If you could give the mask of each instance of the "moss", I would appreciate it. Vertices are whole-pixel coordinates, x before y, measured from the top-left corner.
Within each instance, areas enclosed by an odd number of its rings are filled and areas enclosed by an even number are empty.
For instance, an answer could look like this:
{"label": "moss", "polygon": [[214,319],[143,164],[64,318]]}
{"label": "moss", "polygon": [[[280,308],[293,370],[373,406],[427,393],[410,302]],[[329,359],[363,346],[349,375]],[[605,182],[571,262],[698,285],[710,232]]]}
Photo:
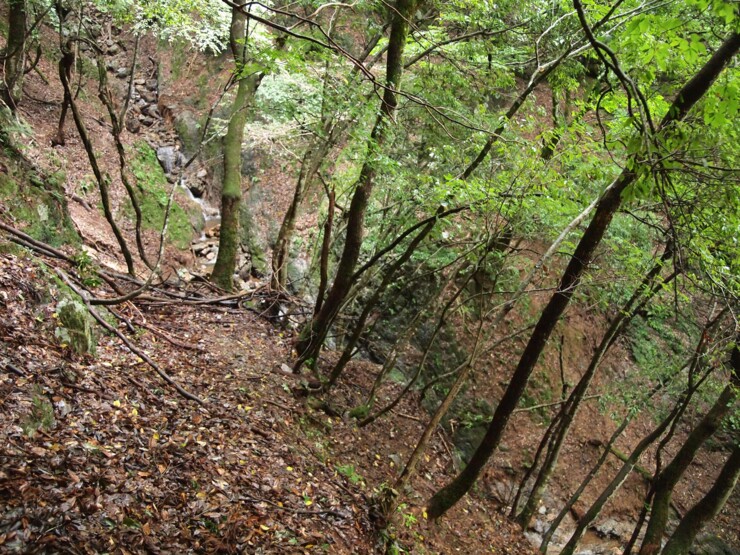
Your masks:
{"label": "moss", "polygon": [[[159,232],[162,227],[170,189],[171,185],[169,184],[153,149],[143,142],[135,146],[135,153],[131,160],[131,170],[136,179],[139,190],[139,202],[142,214],[142,227]],[[171,206],[169,216],[167,238],[173,245],[180,249],[187,249],[193,236],[194,229],[190,217],[177,201],[177,195]],[[129,205],[126,210],[129,217],[133,219],[133,210]]]}
{"label": "moss", "polygon": [[80,240],[67,212],[66,202],[63,194],[64,172],[58,172],[45,177],[24,168],[22,164],[11,158],[2,159],[9,171],[0,175],[0,201],[14,218],[16,225],[33,238],[55,247],[63,245],[78,245]]}
{"label": "moss", "polygon": [[86,307],[79,301],[69,297],[65,297],[58,303],[56,311],[58,320],[61,325],[56,331],[57,338],[64,343],[69,345],[75,352],[82,354],[94,354],[96,349],[96,339],[93,330],[93,323]]}

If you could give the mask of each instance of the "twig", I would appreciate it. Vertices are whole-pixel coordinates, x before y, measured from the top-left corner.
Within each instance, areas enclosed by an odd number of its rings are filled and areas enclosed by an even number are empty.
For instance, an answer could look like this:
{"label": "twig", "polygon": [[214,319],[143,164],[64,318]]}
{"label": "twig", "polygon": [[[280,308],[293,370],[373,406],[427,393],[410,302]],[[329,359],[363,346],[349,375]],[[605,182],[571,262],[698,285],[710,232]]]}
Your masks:
{"label": "twig", "polygon": [[[567,401],[566,399],[562,399],[557,401],[553,402],[536,405],[525,407],[521,407],[514,410],[514,413],[529,412],[537,409],[542,408],[559,405]],[[583,402],[584,401],[596,398],[600,398],[603,394],[594,394],[583,398]]]}
{"label": "twig", "polygon": [[163,380],[169,384],[181,395],[187,399],[194,401],[202,405],[206,403],[203,400],[187,391],[183,388],[165,372],[160,368],[154,360],[141,350],[131,343],[129,339],[103,319],[92,306],[84,292],[77,288],[65,273],[61,269],[56,269],[57,275],[82,299],[93,318],[105,329],[119,338],[131,352],[137,355],[156,371]]}
{"label": "twig", "polygon": [[6,363],[5,368],[9,371],[21,377],[26,377],[26,374],[20,369],[14,365],[10,363]]}

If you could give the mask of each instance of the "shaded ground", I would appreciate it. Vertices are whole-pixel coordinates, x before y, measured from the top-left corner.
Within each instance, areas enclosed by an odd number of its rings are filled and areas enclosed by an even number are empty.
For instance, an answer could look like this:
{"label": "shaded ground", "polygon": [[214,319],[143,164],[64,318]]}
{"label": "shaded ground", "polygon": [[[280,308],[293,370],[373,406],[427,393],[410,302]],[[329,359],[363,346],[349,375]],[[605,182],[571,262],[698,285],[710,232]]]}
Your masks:
{"label": "shaded ground", "polygon": [[[136,553],[140,552],[371,553],[374,543],[367,502],[373,486],[392,480],[422,425],[413,418],[397,417],[359,433],[353,424],[308,408],[292,394],[299,380],[278,370],[289,350],[281,332],[248,310],[209,307],[125,305],[120,314],[140,326],[134,340],[187,389],[207,400],[205,407],[183,400],[113,336],[101,336],[96,357],[75,355],[54,339],[54,306],[61,293],[45,286],[49,271],[26,258],[0,254],[0,409],[2,413],[0,459],[0,552]],[[402,544],[416,544],[413,552],[527,553],[526,540],[485,505],[469,499],[438,526],[424,520],[420,506],[451,466],[447,450],[440,441],[433,446],[412,499],[399,515],[397,528]],[[401,406],[399,413],[413,412],[412,406]]]}

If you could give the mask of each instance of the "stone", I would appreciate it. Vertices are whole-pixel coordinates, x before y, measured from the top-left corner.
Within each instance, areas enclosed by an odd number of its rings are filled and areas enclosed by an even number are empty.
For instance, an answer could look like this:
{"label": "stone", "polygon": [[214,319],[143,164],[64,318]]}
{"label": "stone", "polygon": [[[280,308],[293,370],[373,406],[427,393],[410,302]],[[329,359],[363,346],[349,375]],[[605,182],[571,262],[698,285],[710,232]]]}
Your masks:
{"label": "stone", "polygon": [[139,121],[144,125],[148,127],[152,126],[154,123],[154,119],[150,117],[146,116],[140,116]]}
{"label": "stone", "polygon": [[719,537],[710,534],[706,534],[698,537],[694,544],[689,551],[690,555],[740,555],[740,551],[732,547]]}
{"label": "stone", "polygon": [[138,78],[134,80],[134,84],[137,86],[141,86],[145,85],[146,81],[142,78]]}
{"label": "stone", "polygon": [[116,72],[116,77],[121,78],[123,78],[127,77],[130,73],[130,71],[128,67],[119,67]]}
{"label": "stone", "polygon": [[118,45],[114,44],[107,48],[107,54],[112,56],[118,54],[119,50],[120,52],[120,48]]}
{"label": "stone", "polygon": [[192,156],[196,151],[201,138],[201,126],[195,115],[191,112],[186,110],[178,114],[174,119],[174,127],[177,133],[179,139],[182,145],[183,151],[187,157]]}
{"label": "stone", "polygon": [[176,148],[172,146],[162,146],[157,149],[156,154],[157,158],[165,173],[166,174],[171,174],[176,167],[178,161]]}
{"label": "stone", "polygon": [[149,91],[143,90],[140,94],[142,99],[146,102],[150,104],[152,104],[156,103],[157,99],[157,97],[155,93]]}
{"label": "stone", "polygon": [[140,131],[141,125],[139,121],[136,118],[130,117],[126,119],[126,129],[131,133],[137,133]]}
{"label": "stone", "polygon": [[153,118],[157,118],[161,116],[160,115],[158,111],[157,106],[153,104],[149,104],[143,109],[143,113],[144,113],[148,116]]}
{"label": "stone", "polygon": [[281,373],[282,372],[286,374],[293,374],[293,369],[288,365],[284,363],[283,362],[280,366]]}
{"label": "stone", "polygon": [[67,344],[76,352],[82,354],[94,354],[96,349],[96,339],[93,330],[93,323],[90,315],[85,305],[80,301],[65,296],[56,306],[57,321],[62,325],[55,330],[56,337],[62,342]]}
{"label": "stone", "polygon": [[207,176],[207,171],[205,168],[201,168],[196,174],[196,177],[199,179],[205,179]]}
{"label": "stone", "polygon": [[158,89],[158,83],[157,79],[150,79],[145,82],[146,87],[151,91],[157,91]]}

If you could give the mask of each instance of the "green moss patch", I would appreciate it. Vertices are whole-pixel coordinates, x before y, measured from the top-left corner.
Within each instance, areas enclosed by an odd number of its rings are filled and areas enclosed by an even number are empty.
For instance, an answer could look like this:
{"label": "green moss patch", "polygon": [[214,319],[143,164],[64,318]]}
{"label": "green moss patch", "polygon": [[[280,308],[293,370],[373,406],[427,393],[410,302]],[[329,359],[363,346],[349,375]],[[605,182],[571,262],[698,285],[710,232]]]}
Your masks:
{"label": "green moss patch", "polygon": [[26,170],[14,159],[2,158],[8,173],[0,173],[0,204],[4,205],[18,227],[33,238],[56,247],[64,245],[79,245],[79,238],[68,215],[63,190],[64,174],[60,172],[44,177]]}
{"label": "green moss patch", "polygon": [[[136,179],[139,192],[139,202],[142,214],[142,228],[160,232],[162,227],[171,186],[168,182],[164,173],[157,159],[155,151],[148,145],[144,143],[140,143],[135,146],[135,151],[130,163],[132,173]],[[167,238],[176,248],[185,249],[189,247],[194,231],[190,215],[178,204],[176,195],[171,206],[168,225]],[[133,210],[129,207],[126,214],[133,220]]]}

